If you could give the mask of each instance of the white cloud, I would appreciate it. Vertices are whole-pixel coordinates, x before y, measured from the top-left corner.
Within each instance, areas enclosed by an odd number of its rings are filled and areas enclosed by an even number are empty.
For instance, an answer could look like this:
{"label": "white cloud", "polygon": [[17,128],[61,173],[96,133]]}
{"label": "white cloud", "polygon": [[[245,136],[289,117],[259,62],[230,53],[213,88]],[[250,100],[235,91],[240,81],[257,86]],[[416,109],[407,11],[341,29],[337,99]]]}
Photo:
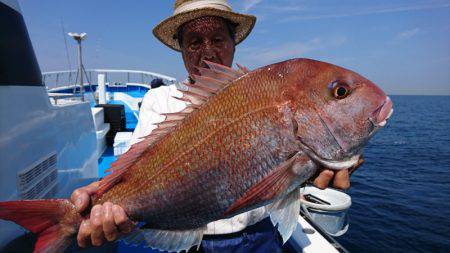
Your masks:
{"label": "white cloud", "polygon": [[240,53],[245,64],[250,63],[253,65],[263,65],[271,63],[278,61],[283,60],[299,57],[305,57],[305,54],[315,51],[338,47],[345,43],[348,40],[344,37],[339,37],[335,38],[329,38],[325,39],[319,38],[315,38],[305,42],[290,42],[282,44],[278,46],[262,48],[250,48],[242,49]]}
{"label": "white cloud", "polygon": [[261,0],[244,0],[243,3],[243,11],[246,12],[250,10],[263,1]]}
{"label": "white cloud", "polygon": [[305,7],[298,5],[296,6],[271,6],[267,8],[268,10],[276,12],[292,12],[301,11],[305,10]]}
{"label": "white cloud", "polygon": [[299,20],[315,20],[322,19],[341,18],[357,16],[373,15],[378,14],[392,13],[414,11],[426,10],[431,9],[446,8],[450,7],[450,3],[445,3],[441,4],[422,4],[402,6],[392,7],[377,8],[373,8],[365,10],[355,10],[345,13],[337,13],[310,15],[302,15],[290,16],[280,21],[285,22]]}
{"label": "white cloud", "polygon": [[421,30],[419,28],[415,28],[413,29],[404,31],[397,34],[396,39],[397,40],[406,40],[411,38],[418,34]]}
{"label": "white cloud", "polygon": [[274,1],[252,0],[245,0],[241,1],[235,0],[230,0],[230,3],[234,6],[238,6],[238,10],[243,13],[249,13],[254,15],[258,17],[258,22],[269,20],[273,23],[273,19],[278,20],[280,16],[285,17],[294,13],[302,11],[306,9],[304,4],[297,1],[299,0],[280,0]]}
{"label": "white cloud", "polygon": [[303,3],[293,2],[285,2],[287,3],[277,1],[273,1],[273,2],[264,2],[268,4],[266,4],[261,6],[260,9],[270,12],[274,13],[275,12],[294,12],[303,11],[307,9]]}

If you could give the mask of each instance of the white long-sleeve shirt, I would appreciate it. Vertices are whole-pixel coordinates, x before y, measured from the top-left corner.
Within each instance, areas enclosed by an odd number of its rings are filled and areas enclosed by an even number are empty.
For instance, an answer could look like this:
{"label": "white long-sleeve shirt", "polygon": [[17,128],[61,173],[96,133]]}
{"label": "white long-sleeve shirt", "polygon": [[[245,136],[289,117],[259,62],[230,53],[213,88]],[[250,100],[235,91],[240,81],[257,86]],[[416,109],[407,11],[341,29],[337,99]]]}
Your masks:
{"label": "white long-sleeve shirt", "polygon": [[166,118],[160,114],[167,113],[172,113],[181,111],[187,107],[186,103],[172,97],[182,97],[182,93],[177,89],[175,85],[171,85],[169,86],[163,86],[153,89],[149,90],[145,95],[142,101],[139,114],[139,119],[135,129],[133,133],[132,138],[130,142],[132,145],[140,141],[142,137],[149,135],[156,126],[155,124],[162,122]]}
{"label": "white long-sleeve shirt", "polygon": [[[183,95],[174,84],[169,86],[162,86],[148,91],[144,97],[141,105],[138,124],[135,129],[130,143],[133,144],[141,141],[141,138],[150,134],[152,130],[156,128],[155,124],[163,121],[166,118],[160,114],[165,113],[172,113],[181,111],[187,106],[185,102],[179,100],[172,97],[180,97]],[[207,224],[207,228],[204,234],[227,234],[237,232],[243,230],[248,226],[256,223],[268,216],[267,212],[265,207],[261,207],[235,216],[227,219],[220,220]]]}

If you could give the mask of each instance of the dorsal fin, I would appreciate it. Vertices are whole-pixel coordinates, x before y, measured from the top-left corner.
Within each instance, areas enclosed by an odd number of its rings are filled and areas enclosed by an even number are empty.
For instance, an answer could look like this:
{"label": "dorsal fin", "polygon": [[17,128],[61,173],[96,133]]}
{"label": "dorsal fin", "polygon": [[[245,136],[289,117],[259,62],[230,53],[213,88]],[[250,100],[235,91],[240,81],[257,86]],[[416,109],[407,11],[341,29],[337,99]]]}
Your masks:
{"label": "dorsal fin", "polygon": [[193,77],[195,80],[195,85],[209,88],[213,90],[218,91],[226,86],[227,84],[213,78],[205,76],[199,76],[194,74]]}
{"label": "dorsal fin", "polygon": [[203,61],[208,65],[211,70],[225,74],[231,76],[233,80],[238,78],[243,75],[237,70],[235,70],[229,67],[219,64],[205,60]]}
{"label": "dorsal fin", "polygon": [[191,103],[192,102],[188,99],[184,97],[179,97],[171,96],[174,98],[183,102],[187,103]]}
{"label": "dorsal fin", "polygon": [[237,63],[236,64],[239,70],[242,74],[246,74],[250,72],[250,70],[248,68]]}
{"label": "dorsal fin", "polygon": [[164,121],[160,123],[155,124],[157,127],[157,129],[172,128],[177,125],[179,124],[179,120],[167,120],[169,121]]}
{"label": "dorsal fin", "polygon": [[185,112],[185,110],[182,111],[173,113],[165,113],[159,114],[166,117],[164,121],[160,123],[162,123],[167,120],[169,121],[176,120],[181,120],[185,118],[186,116],[190,114],[190,112]]}
{"label": "dorsal fin", "polygon": [[110,188],[120,181],[121,181],[123,175],[127,170],[127,169],[133,165],[136,158],[144,152],[155,140],[154,135],[151,139],[149,135],[149,137],[135,144],[124,154],[117,160],[111,164],[111,167],[104,172],[113,172],[106,176],[100,181],[98,191],[97,189],[96,196],[99,197],[104,193]]}
{"label": "dorsal fin", "polygon": [[204,96],[203,94],[199,94],[191,91],[189,90],[185,91],[182,91],[183,95],[183,97],[187,99],[192,103],[196,105],[200,105],[204,104],[207,100],[208,98],[208,96]]}
{"label": "dorsal fin", "polygon": [[215,79],[220,82],[225,86],[237,78],[234,77],[234,75],[229,75],[222,72],[219,72],[208,68],[204,68],[198,67],[199,73],[200,71],[201,76],[207,76],[211,78]]}
{"label": "dorsal fin", "polygon": [[[210,90],[210,89],[195,85],[196,84],[187,84],[188,90],[189,93],[199,95],[205,98],[211,97],[210,96],[215,94],[215,90]],[[187,91],[183,91],[184,94]]]}
{"label": "dorsal fin", "polygon": [[118,160],[111,164],[111,167],[105,172],[113,172],[100,180],[99,188],[96,194],[99,197],[115,184],[122,180],[124,174],[139,158],[143,153],[175,129],[188,115],[202,106],[212,96],[218,93],[236,79],[245,74],[240,66],[240,71],[218,64],[207,61],[205,61],[209,68],[198,68],[202,76],[192,75],[196,82],[193,84],[186,84],[188,91],[182,91],[183,97],[173,97],[189,104],[182,112],[160,114],[166,116],[165,120],[157,124],[155,129],[149,135],[144,137],[142,141],[135,144],[124,154]]}
{"label": "dorsal fin", "polygon": [[196,82],[195,84],[190,84],[189,87],[191,87],[195,90],[203,91],[205,94],[212,95],[216,94],[219,91],[216,88],[207,86],[200,82]]}

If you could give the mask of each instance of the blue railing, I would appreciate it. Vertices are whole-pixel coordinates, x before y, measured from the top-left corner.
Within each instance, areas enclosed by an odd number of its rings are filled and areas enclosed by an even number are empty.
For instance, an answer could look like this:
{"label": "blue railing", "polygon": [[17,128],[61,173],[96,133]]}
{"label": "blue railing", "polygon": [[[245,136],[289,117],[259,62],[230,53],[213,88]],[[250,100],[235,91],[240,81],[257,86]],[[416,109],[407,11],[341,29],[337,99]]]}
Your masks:
{"label": "blue railing", "polygon": [[[127,70],[99,69],[86,69],[83,75],[84,85],[97,84],[97,78],[98,74],[105,74],[105,82],[111,86],[119,86],[133,83],[150,85],[151,81],[155,79],[160,79],[167,85],[177,83],[175,78],[157,73],[145,71]],[[67,70],[65,71],[55,71],[42,73],[43,81],[48,89],[52,89],[62,87],[66,87],[77,86],[78,84],[77,70]]]}

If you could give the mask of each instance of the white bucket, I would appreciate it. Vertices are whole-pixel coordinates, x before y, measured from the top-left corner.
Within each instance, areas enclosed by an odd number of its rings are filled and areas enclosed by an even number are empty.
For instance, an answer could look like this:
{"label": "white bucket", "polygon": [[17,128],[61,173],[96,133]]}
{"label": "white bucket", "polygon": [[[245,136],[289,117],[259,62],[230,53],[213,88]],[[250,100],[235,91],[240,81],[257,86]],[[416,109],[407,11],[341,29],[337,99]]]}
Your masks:
{"label": "white bucket", "polygon": [[301,192],[304,198],[301,199],[301,206],[306,215],[330,235],[333,236],[340,236],[346,233],[348,226],[348,216],[347,212],[351,204],[351,197],[347,194],[343,192],[329,188],[322,190],[312,186],[307,186],[301,189]]}

